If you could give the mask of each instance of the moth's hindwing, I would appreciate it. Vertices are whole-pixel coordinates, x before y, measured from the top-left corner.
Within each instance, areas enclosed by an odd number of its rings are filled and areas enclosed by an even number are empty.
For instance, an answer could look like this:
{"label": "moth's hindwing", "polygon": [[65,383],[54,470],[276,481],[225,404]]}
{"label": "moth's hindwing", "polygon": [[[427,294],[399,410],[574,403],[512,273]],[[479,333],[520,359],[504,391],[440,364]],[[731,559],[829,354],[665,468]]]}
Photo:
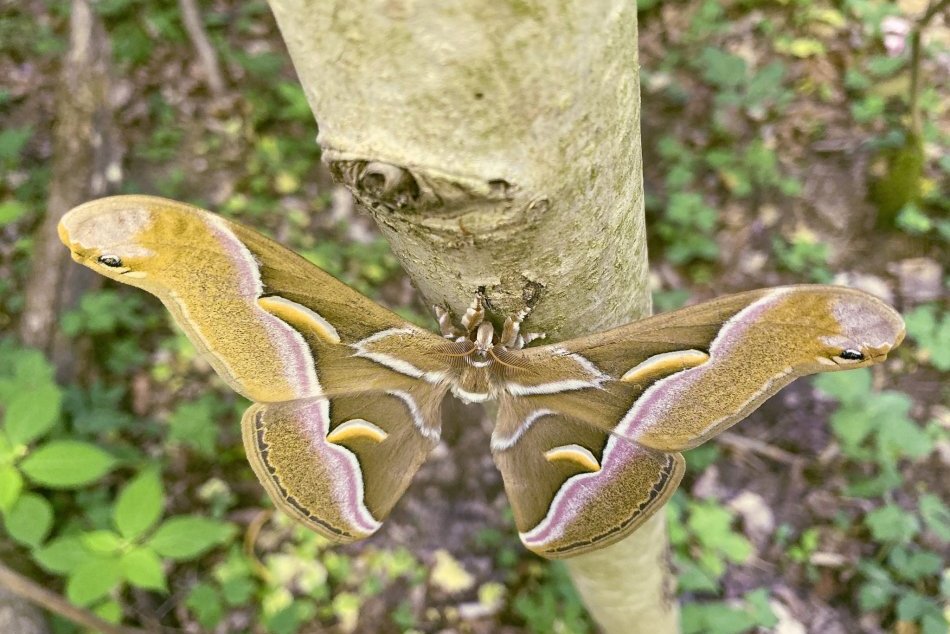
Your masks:
{"label": "moth's hindwing", "polygon": [[387,516],[438,439],[438,428],[418,419],[423,415],[409,393],[394,392],[367,395],[343,396],[254,405],[243,415],[242,428],[246,451],[254,471],[279,507],[315,530],[335,540],[346,542],[363,538],[373,533]]}
{"label": "moth's hindwing", "polygon": [[525,546],[544,557],[557,558],[572,556],[608,545],[627,536],[663,505],[676,488],[683,474],[684,464],[681,454],[655,451],[570,418],[542,410],[515,407],[507,412],[521,418],[521,431],[513,442],[493,445],[494,459],[504,478],[506,492],[511,502],[520,536]]}

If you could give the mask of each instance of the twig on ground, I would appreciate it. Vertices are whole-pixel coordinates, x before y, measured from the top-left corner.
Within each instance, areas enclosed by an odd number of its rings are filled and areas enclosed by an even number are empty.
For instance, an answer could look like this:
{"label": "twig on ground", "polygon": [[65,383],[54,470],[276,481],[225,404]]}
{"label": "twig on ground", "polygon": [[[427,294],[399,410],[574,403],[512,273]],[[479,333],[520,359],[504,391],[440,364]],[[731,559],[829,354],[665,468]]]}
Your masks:
{"label": "twig on ground", "polygon": [[717,442],[731,449],[741,452],[751,452],[771,459],[778,462],[795,466],[803,466],[807,459],[756,439],[748,438],[732,432],[724,432],[717,437]]}
{"label": "twig on ground", "polygon": [[190,39],[197,52],[206,76],[207,83],[213,95],[217,97],[223,95],[225,84],[216,53],[207,36],[195,0],[179,0],[179,5],[184,25]]}
{"label": "twig on ground", "polygon": [[7,588],[15,594],[34,603],[79,625],[90,628],[94,631],[104,634],[150,634],[145,630],[117,625],[105,621],[89,611],[71,604],[61,596],[43,587],[32,580],[0,564],[0,584]]}

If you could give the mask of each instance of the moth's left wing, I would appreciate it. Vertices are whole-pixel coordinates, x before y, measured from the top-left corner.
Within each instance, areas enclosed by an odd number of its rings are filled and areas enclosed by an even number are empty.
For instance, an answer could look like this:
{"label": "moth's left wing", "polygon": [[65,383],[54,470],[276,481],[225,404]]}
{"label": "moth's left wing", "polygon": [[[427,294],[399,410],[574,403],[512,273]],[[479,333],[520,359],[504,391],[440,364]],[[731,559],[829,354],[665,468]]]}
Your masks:
{"label": "moth's left wing", "polygon": [[497,381],[503,396],[492,441],[494,456],[503,476],[521,536],[528,547],[549,557],[563,556],[603,546],[630,532],[662,504],[676,486],[681,472],[679,451],[695,447],[748,415],[767,398],[799,376],[824,371],[855,368],[879,362],[903,339],[903,322],[895,311],[867,293],[831,286],[789,286],[737,294],[567,342],[509,353]]}
{"label": "moth's left wing", "polygon": [[[568,356],[581,360],[603,377],[601,392],[615,395],[604,404],[625,408],[617,419],[617,411],[593,411],[583,420],[660,451],[681,451],[695,447],[751,414],[761,403],[796,378],[813,373],[852,369],[882,362],[904,337],[904,324],[899,314],[884,302],[862,291],[837,286],[799,285],[739,293],[635,322],[615,329],[560,344],[525,350],[519,362],[530,368],[551,365],[550,359]],[[633,402],[625,405],[622,393],[633,390]]]}

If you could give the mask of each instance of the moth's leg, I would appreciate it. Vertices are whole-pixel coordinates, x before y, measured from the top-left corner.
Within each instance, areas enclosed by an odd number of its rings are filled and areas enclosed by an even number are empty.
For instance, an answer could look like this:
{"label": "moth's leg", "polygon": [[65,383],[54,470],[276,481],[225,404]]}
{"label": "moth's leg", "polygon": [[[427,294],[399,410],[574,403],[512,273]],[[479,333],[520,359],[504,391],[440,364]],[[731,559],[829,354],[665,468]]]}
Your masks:
{"label": "moth's leg", "polygon": [[536,340],[542,339],[546,338],[546,333],[538,332],[533,333],[526,333],[521,336],[521,347],[527,345]]}
{"label": "moth's leg", "polygon": [[461,324],[466,333],[472,333],[483,322],[485,315],[485,311],[483,303],[483,299],[481,293],[477,293],[472,303],[461,320]]}
{"label": "moth's leg", "polygon": [[520,349],[532,341],[545,337],[545,333],[521,333],[521,325],[526,317],[531,313],[531,305],[520,311],[514,319],[510,317],[506,319],[499,344],[507,348],[515,350]]}
{"label": "moth's leg", "polygon": [[439,324],[441,334],[446,338],[454,340],[466,334],[465,332],[455,326],[452,322],[451,315],[448,310],[441,306],[435,305],[433,308]]}
{"label": "moth's leg", "polygon": [[522,310],[515,319],[511,317],[506,318],[500,338],[499,345],[511,349],[519,349],[518,343],[521,338],[520,333],[521,322],[527,311]]}

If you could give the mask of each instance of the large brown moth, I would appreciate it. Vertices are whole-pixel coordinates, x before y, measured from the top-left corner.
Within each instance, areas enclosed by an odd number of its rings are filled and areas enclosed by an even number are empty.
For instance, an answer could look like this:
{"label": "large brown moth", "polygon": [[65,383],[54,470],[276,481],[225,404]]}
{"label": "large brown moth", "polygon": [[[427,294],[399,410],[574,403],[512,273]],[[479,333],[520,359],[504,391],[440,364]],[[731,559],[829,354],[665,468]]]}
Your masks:
{"label": "large brown moth", "polygon": [[861,367],[881,362],[904,337],[903,321],[893,309],[867,293],[835,286],[790,286],[739,293],[563,343],[525,347],[518,316],[497,333],[477,299],[455,329],[444,311],[439,313],[442,336],[415,326],[369,300],[281,245],[246,227],[209,212],[175,201],[143,196],[119,196],[93,201],[68,212],[58,229],[74,260],[112,279],[144,289],[160,298],[192,341],[233,389],[255,402],[241,420],[244,444],[253,469],[278,506],[309,527],[342,543],[364,538],[379,528],[440,436],[440,403],[448,391],[467,402],[497,399],[498,415],[490,446],[503,478],[523,543],[546,557],[564,557],[603,547],[626,536],[665,503],[677,486],[685,467],[681,451],[697,446],[742,419],[783,386],[806,374]]}

